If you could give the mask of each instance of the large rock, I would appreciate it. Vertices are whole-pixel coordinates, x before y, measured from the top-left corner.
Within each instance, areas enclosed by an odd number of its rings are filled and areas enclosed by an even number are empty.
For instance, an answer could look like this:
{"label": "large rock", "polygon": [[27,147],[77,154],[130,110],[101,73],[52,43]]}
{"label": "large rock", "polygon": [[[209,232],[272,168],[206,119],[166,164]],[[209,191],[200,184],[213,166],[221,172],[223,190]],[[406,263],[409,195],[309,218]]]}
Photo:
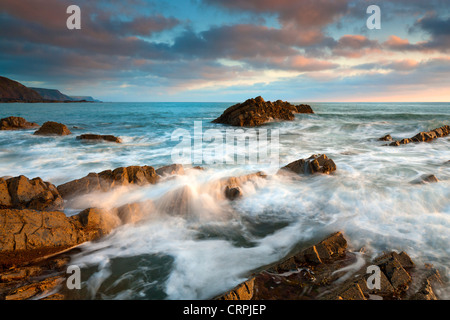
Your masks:
{"label": "large rock", "polygon": [[185,173],[183,165],[179,164],[173,164],[171,165],[164,166],[162,167],[157,169],[156,172],[158,175],[163,176],[182,175]]}
{"label": "large rock", "polygon": [[230,177],[224,178],[214,183],[213,184],[212,188],[218,188],[225,197],[230,200],[235,200],[243,196],[243,192],[242,188],[243,184],[244,184],[250,181],[255,181],[258,179],[264,179],[268,177],[264,172],[260,171],[258,172],[249,174],[241,176],[235,177]]}
{"label": "large rock", "polygon": [[11,130],[26,129],[30,129],[35,128],[40,126],[36,123],[29,122],[25,119],[21,117],[17,117],[11,116],[10,117],[4,118],[0,120],[0,130]]}
{"label": "large rock", "polygon": [[74,216],[68,217],[62,212],[58,211],[40,211],[25,209],[0,209],[0,268],[23,263],[54,253],[61,251],[87,241],[95,240],[109,233],[121,223],[115,212],[103,209],[89,208]]}
{"label": "large rock", "polygon": [[19,209],[26,208],[30,209],[50,211],[63,209],[64,204],[62,198],[54,185],[39,178],[29,179],[22,175],[21,176],[10,178],[6,180],[0,178],[0,207],[7,208],[15,208]]}
{"label": "large rock", "polygon": [[61,136],[70,135],[71,133],[67,126],[63,124],[51,121],[48,121],[43,124],[34,134],[35,135],[56,135]]}
{"label": "large rock", "polygon": [[253,99],[249,99],[244,102],[232,106],[225,110],[221,116],[213,121],[213,123],[218,123],[227,124],[235,126],[245,126],[252,127],[260,125],[273,120],[294,120],[294,113],[313,113],[311,106],[303,105],[296,106],[284,101],[278,100],[274,102],[266,101],[260,96]]}
{"label": "large rock", "polygon": [[313,155],[306,159],[300,159],[288,164],[280,169],[277,173],[282,174],[288,172],[293,172],[297,174],[308,174],[321,173],[328,174],[336,170],[336,165],[332,159],[328,158],[324,153],[320,155]]}
{"label": "large rock", "polygon": [[77,139],[81,140],[94,141],[92,142],[103,141],[119,143],[122,143],[122,140],[119,138],[115,136],[111,135],[107,135],[91,134],[83,134],[79,136],[77,136]]}
{"label": "large rock", "polygon": [[86,177],[65,183],[57,187],[58,190],[62,197],[66,199],[93,192],[101,191],[105,192],[110,190],[114,187],[132,185],[138,185],[140,186],[148,184],[154,184],[158,181],[159,177],[156,173],[153,167],[147,166],[131,166],[129,167],[121,167],[114,170],[106,170],[99,173],[89,173]]}

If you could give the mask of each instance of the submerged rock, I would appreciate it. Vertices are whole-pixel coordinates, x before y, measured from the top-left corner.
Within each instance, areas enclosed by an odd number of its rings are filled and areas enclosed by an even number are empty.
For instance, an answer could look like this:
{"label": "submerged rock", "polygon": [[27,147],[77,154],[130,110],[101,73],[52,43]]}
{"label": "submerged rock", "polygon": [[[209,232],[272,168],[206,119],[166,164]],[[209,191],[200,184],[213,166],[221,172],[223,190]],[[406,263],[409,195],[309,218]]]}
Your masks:
{"label": "submerged rock", "polygon": [[82,135],[75,137],[79,140],[98,141],[105,141],[118,143],[122,143],[122,140],[119,138],[115,136],[111,135],[107,135],[91,134],[82,134]]}
{"label": "submerged rock", "polygon": [[108,191],[115,187],[121,186],[134,185],[142,186],[148,184],[155,184],[159,179],[159,177],[152,166],[131,166],[129,167],[121,167],[114,170],[106,170],[99,173],[89,173],[86,177],[68,182],[57,187],[58,191],[64,199],[72,198],[81,195],[99,191]]}
{"label": "submerged rock", "polygon": [[313,155],[306,159],[300,159],[290,163],[279,170],[277,174],[283,174],[288,172],[292,172],[298,174],[311,174],[318,173],[329,174],[336,170],[336,165],[332,159],[328,158],[324,153],[320,155]]}
{"label": "submerged rock", "polygon": [[71,133],[67,126],[63,124],[51,121],[48,121],[43,124],[34,134],[35,135],[56,135],[61,136],[70,135]]}
{"label": "submerged rock", "polygon": [[185,172],[183,165],[179,164],[174,164],[165,166],[162,167],[157,169],[156,172],[159,176],[164,176],[179,175],[183,175]]}
{"label": "submerged rock", "polygon": [[4,118],[0,120],[0,130],[11,130],[26,129],[30,129],[35,128],[40,126],[36,123],[29,122],[25,119],[21,117],[9,116],[11,117]]}
{"label": "submerged rock", "polygon": [[296,106],[284,101],[278,100],[274,102],[266,101],[261,97],[259,96],[254,99],[249,99],[244,102],[232,106],[225,110],[221,116],[213,121],[213,123],[217,123],[228,124],[234,126],[246,126],[251,127],[258,126],[270,121],[277,120],[294,120],[294,113],[314,113],[310,106],[306,105],[302,105]]}

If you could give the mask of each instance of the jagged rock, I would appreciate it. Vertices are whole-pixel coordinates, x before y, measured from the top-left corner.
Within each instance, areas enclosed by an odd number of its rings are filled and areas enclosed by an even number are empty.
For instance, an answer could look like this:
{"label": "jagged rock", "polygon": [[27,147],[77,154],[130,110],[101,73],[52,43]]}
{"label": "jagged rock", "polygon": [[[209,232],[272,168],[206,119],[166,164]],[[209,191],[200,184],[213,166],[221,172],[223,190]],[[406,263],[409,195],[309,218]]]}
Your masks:
{"label": "jagged rock", "polygon": [[388,134],[378,139],[380,141],[391,141],[394,139],[391,137],[392,136]]}
{"label": "jagged rock", "polygon": [[173,164],[171,165],[164,166],[162,167],[157,169],[156,172],[159,176],[172,175],[182,175],[185,173],[183,165],[179,164]]}
{"label": "jagged rock", "polygon": [[122,143],[122,140],[119,138],[115,136],[111,135],[107,135],[91,134],[82,134],[82,135],[75,137],[79,140],[99,141],[105,141],[118,143]]}
{"label": "jagged rock", "polygon": [[43,124],[34,134],[35,135],[56,135],[61,136],[70,135],[71,133],[67,126],[63,124],[51,121],[48,121]]}
{"label": "jagged rock", "polygon": [[408,139],[408,138],[400,140],[401,141],[395,141],[389,144],[389,146],[399,146],[403,144],[406,144],[414,142],[430,142],[435,139],[438,138],[442,137],[447,136],[450,134],[450,126],[448,125],[444,125],[444,126],[432,130],[427,132],[421,132],[417,134],[413,137]]}
{"label": "jagged rock", "polygon": [[97,209],[87,209],[76,215],[68,217],[62,212],[58,211],[40,211],[25,209],[21,210],[15,209],[0,209],[0,269],[4,266],[20,264],[41,257],[61,251],[87,241],[95,240],[109,233],[117,226],[121,223],[119,218],[114,213],[107,210]]}
{"label": "jagged rock", "polygon": [[306,159],[300,159],[288,164],[280,169],[277,174],[284,174],[288,172],[293,172],[299,174],[308,174],[321,173],[328,174],[336,170],[336,165],[333,160],[328,158],[325,154],[320,155],[313,155]]}
{"label": "jagged rock", "polygon": [[29,122],[25,119],[21,117],[9,116],[11,117],[4,118],[0,120],[0,130],[11,130],[26,129],[30,129],[35,128],[40,126],[36,123]]}
{"label": "jagged rock", "polygon": [[50,211],[63,209],[63,200],[55,186],[49,182],[45,182],[40,178],[29,179],[22,175],[21,176],[10,178],[6,180],[0,178],[0,206],[4,208],[15,208],[19,209],[26,208],[38,210],[45,210]]}
{"label": "jagged rock", "polygon": [[246,281],[223,295],[216,298],[218,300],[251,300],[253,296],[254,284],[254,278],[251,279],[247,281]]}
{"label": "jagged rock", "polygon": [[46,279],[42,281],[23,286],[16,289],[9,293],[5,298],[5,300],[24,300],[32,298],[37,296],[44,295],[50,292],[63,282],[64,278],[59,276],[55,276]]}
{"label": "jagged rock", "polygon": [[154,184],[158,181],[159,177],[156,173],[153,167],[147,166],[131,166],[129,167],[121,167],[114,170],[106,170],[99,173],[89,173],[86,177],[68,182],[57,187],[59,192],[63,198],[67,199],[97,191],[108,191],[115,187],[131,185],[138,185],[140,186],[148,184]]}
{"label": "jagged rock", "polygon": [[295,118],[294,113],[313,113],[311,107],[306,105],[295,106],[289,103],[278,100],[274,102],[266,101],[261,97],[259,96],[254,99],[249,99],[244,102],[232,106],[225,110],[221,116],[213,121],[213,123],[218,123],[227,124],[235,126],[246,126],[251,127],[258,126],[267,122],[275,120],[292,120]]}

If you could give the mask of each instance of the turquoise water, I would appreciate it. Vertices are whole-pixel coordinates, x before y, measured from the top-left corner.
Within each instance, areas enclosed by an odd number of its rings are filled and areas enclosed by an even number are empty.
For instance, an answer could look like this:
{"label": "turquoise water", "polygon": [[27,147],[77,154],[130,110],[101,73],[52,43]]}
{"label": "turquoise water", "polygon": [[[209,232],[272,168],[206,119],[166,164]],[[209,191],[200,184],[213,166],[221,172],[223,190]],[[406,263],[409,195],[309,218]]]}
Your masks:
{"label": "turquoise water", "polygon": [[[83,289],[73,296],[91,299],[207,299],[232,287],[247,277],[251,271],[281,258],[295,247],[318,240],[337,230],[344,231],[354,251],[364,246],[371,257],[387,249],[406,250],[418,264],[429,262],[440,268],[444,275],[450,275],[450,137],[441,138],[430,143],[410,144],[395,148],[385,146],[378,138],[390,133],[396,139],[411,137],[421,131],[427,131],[450,123],[450,103],[312,103],[314,115],[297,115],[294,121],[269,123],[260,128],[279,133],[279,153],[271,157],[272,162],[234,163],[203,163],[207,171],[193,172],[159,184],[136,189],[123,189],[104,194],[86,196],[67,207],[66,213],[71,214],[90,206],[115,207],[124,203],[159,198],[181,186],[192,190],[192,206],[196,214],[189,218],[156,214],[142,224],[122,226],[102,241],[83,245],[83,252],[75,257],[74,262],[82,267]],[[172,151],[179,141],[170,139],[175,130],[184,129],[194,137],[194,121],[201,121],[203,133],[212,128],[224,133],[228,126],[210,123],[231,103],[94,103],[90,104],[0,104],[0,118],[15,115],[40,124],[49,120],[65,123],[75,135],[63,137],[40,137],[32,135],[33,130],[0,132],[0,176],[16,176],[22,174],[30,178],[38,176],[57,185],[102,170],[132,165],[150,165],[156,167],[172,163]],[[306,177],[295,181],[274,177],[244,185],[244,198],[233,203],[218,198],[210,183],[222,177],[249,173],[262,170],[270,174],[291,161],[323,152],[334,160],[338,168],[334,175]],[[77,141],[74,136],[84,133],[112,134],[123,138],[123,144],[100,143],[92,144]],[[416,184],[410,183],[425,174],[435,174],[441,182],[433,184]],[[237,148],[237,153],[246,153],[248,148]],[[442,294],[448,296],[448,287]],[[212,147],[205,142],[205,149]]]}

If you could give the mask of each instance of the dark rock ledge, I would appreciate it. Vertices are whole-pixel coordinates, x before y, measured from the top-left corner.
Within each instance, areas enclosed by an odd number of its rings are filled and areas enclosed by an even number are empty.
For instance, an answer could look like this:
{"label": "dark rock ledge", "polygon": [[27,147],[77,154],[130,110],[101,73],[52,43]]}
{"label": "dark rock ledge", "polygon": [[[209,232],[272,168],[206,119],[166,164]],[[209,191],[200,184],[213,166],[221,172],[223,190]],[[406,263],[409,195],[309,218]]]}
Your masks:
{"label": "dark rock ledge", "polygon": [[[435,300],[439,299],[436,291],[444,282],[440,275],[439,271],[430,265],[416,266],[408,255],[404,252],[398,253],[394,251],[386,253],[371,261],[366,261],[363,267],[346,279],[346,273],[338,270],[355,263],[357,256],[347,250],[347,241],[341,232],[336,232],[317,244],[307,248],[251,276],[248,280],[225,293],[214,298],[220,300],[362,300],[373,299],[396,300]],[[370,265],[378,266],[381,270],[380,289],[368,289],[367,280],[373,274],[365,272]]]}

